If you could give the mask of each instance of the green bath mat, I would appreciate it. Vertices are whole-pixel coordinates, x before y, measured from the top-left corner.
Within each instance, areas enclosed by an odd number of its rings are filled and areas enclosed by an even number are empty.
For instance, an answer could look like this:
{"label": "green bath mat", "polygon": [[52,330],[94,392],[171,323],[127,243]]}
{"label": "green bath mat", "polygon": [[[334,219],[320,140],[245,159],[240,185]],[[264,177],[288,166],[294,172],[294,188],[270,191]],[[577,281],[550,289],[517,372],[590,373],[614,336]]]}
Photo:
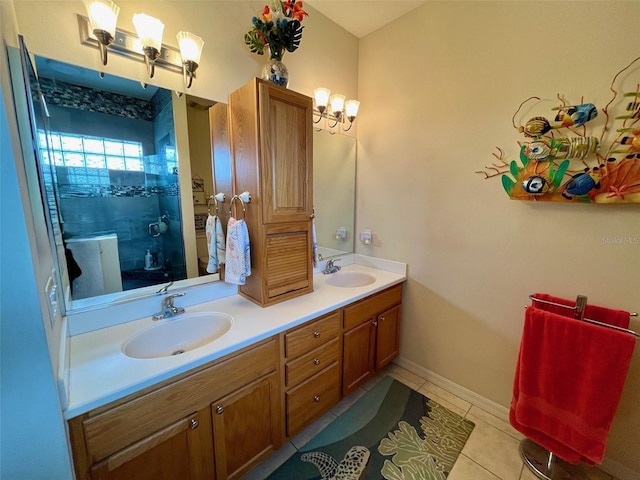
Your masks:
{"label": "green bath mat", "polygon": [[445,480],[474,427],[473,423],[390,377],[386,377],[374,387],[283,464],[268,479],[273,480],[296,480],[339,479],[343,480],[374,479],[399,480],[413,479],[428,480]]}

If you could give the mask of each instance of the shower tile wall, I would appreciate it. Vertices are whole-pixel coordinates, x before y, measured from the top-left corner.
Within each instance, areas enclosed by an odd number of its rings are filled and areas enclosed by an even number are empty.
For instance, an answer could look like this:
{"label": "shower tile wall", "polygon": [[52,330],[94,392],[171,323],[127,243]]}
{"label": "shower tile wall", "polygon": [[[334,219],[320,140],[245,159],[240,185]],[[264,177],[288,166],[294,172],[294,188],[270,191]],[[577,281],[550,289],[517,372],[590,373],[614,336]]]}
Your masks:
{"label": "shower tile wall", "polygon": [[[156,252],[161,250],[171,266],[174,279],[185,278],[184,255],[182,244],[181,221],[177,175],[174,175],[175,155],[175,140],[171,93],[159,90],[150,102],[41,78],[41,83],[51,116],[50,128],[52,132],[70,133],[141,142],[145,161],[145,172],[101,170],[100,175],[108,175],[110,185],[78,184],[73,177],[76,172],[72,167],[56,167],[59,190],[60,206],[65,236],[90,236],[108,233],[117,233],[121,271],[143,270],[146,249]],[[170,227],[167,233],[155,238],[149,236],[149,224],[158,221],[159,217],[167,214]],[[132,288],[143,285],[133,281]]]}

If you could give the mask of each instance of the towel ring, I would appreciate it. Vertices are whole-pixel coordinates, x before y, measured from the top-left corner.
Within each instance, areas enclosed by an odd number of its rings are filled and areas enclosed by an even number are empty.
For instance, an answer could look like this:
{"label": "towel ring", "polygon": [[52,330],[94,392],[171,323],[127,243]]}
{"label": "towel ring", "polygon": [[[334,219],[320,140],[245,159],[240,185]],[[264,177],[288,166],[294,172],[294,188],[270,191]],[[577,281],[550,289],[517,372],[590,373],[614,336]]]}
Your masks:
{"label": "towel ring", "polygon": [[214,196],[213,195],[209,197],[207,202],[208,212],[210,216],[211,214],[211,201],[213,201],[215,208],[215,214],[217,217],[218,213],[218,203]]}
{"label": "towel ring", "polygon": [[209,196],[207,202],[208,212],[210,215],[211,211],[210,207],[211,205],[211,201],[213,201],[215,206],[215,214],[217,217],[219,211],[218,206],[219,208],[219,202],[220,202],[224,203],[226,196],[224,193],[220,192],[220,193],[213,195]]}
{"label": "towel ring", "polygon": [[235,200],[239,200],[241,204],[243,213],[243,220],[246,216],[246,213],[245,204],[241,197],[239,195],[235,195],[231,198],[230,203],[230,208],[229,213],[232,217],[233,213],[233,208],[234,202]]}

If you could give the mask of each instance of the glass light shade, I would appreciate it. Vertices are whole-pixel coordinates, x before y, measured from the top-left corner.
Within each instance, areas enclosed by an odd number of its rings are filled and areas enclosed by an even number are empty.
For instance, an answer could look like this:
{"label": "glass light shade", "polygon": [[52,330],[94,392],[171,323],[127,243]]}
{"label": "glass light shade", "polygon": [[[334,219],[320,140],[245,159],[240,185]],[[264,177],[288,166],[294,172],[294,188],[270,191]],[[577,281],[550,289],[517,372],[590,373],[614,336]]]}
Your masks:
{"label": "glass light shade", "polygon": [[189,32],[182,31],[177,34],[177,38],[183,62],[187,61],[191,61],[197,64],[201,63],[200,62],[201,55],[204,42],[200,37]]}
{"label": "glass light shade", "polygon": [[162,47],[162,39],[164,27],[164,24],[158,19],[143,13],[138,13],[133,15],[133,23],[142,46],[143,47],[150,47],[154,48],[158,51],[160,51]]}
{"label": "glass light shade", "polygon": [[321,87],[314,89],[314,97],[316,105],[316,108],[321,107],[326,108],[329,102],[330,90],[326,88]]}
{"label": "glass light shade", "polygon": [[116,4],[109,0],[83,0],[83,4],[84,4],[88,14],[91,27],[92,30],[102,30],[108,32],[113,38],[115,35],[117,19],[120,9]]}
{"label": "glass light shade", "polygon": [[348,100],[345,104],[345,114],[347,118],[356,118],[358,113],[360,102],[356,100]]}
{"label": "glass light shade", "polygon": [[345,96],[341,94],[335,94],[330,97],[329,101],[331,105],[331,109],[334,114],[339,112],[342,113],[344,109],[345,100]]}

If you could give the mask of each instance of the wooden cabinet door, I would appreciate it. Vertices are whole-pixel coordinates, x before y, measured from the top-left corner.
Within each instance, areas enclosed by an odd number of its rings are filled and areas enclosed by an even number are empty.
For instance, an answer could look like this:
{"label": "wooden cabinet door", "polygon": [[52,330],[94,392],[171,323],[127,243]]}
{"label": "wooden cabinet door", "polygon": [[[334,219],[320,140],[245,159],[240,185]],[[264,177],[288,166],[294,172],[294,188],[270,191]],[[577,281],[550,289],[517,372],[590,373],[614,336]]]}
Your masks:
{"label": "wooden cabinet door", "polygon": [[213,423],[213,436],[216,473],[216,479],[221,480],[239,478],[256,464],[271,454],[279,445],[278,433],[282,427],[277,425],[278,395],[277,383],[278,377],[273,373],[258,380],[211,404]]}
{"label": "wooden cabinet door", "polygon": [[370,320],[344,333],[343,340],[343,395],[346,395],[357,388],[361,383],[373,375],[375,371],[375,342],[376,328],[374,319]]}
{"label": "wooden cabinet door", "polygon": [[312,136],[312,102],[311,98],[287,89],[265,82],[259,82],[259,95],[261,162],[261,180],[263,199],[263,223],[273,223],[305,221],[309,223],[312,210],[312,155],[313,151]]}
{"label": "wooden cabinet door", "polygon": [[377,316],[376,356],[376,370],[380,369],[392,361],[399,354],[399,336],[400,314],[400,307],[399,305]]}
{"label": "wooden cabinet door", "polygon": [[201,480],[210,480],[214,478],[213,452],[211,448],[212,440],[211,417],[209,409],[204,410],[188,416],[117,452],[91,467],[91,476],[93,480]]}

